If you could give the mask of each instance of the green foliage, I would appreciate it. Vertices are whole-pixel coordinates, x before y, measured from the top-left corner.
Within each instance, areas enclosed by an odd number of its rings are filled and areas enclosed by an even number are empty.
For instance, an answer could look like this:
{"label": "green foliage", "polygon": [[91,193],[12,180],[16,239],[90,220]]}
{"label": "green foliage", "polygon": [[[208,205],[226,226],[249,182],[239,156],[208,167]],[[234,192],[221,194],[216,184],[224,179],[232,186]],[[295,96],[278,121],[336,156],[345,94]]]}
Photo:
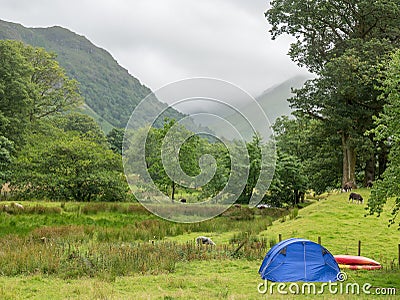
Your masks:
{"label": "green foliage", "polygon": [[400,49],[393,56],[386,73],[386,77],[383,82],[384,86],[384,94],[387,99],[387,103],[384,107],[383,112],[375,120],[376,128],[370,132],[375,134],[376,140],[383,141],[390,147],[389,160],[388,166],[383,175],[381,180],[377,181],[374,185],[368,204],[369,214],[377,213],[379,216],[382,212],[383,208],[389,197],[396,197],[395,204],[392,211],[392,217],[389,224],[394,223],[400,209],[400,187],[398,179],[400,176],[400,148],[399,144],[400,138],[400,104],[399,100],[400,96],[400,80],[399,76],[400,72]]}
{"label": "green foliage", "polygon": [[230,219],[235,220],[254,220],[255,216],[255,211],[247,207],[243,206],[239,208],[232,206],[234,207],[232,207],[223,213],[223,216],[229,217]]}
{"label": "green foliage", "polygon": [[10,171],[9,166],[12,160],[13,147],[13,143],[5,137],[4,136],[0,136],[0,187],[8,179],[10,174],[11,174],[11,169]]}
{"label": "green foliage", "polygon": [[32,89],[30,92],[30,98],[32,102],[29,111],[29,121],[33,122],[44,117],[51,116],[77,106],[83,101],[79,94],[77,81],[69,79],[66,74],[65,70],[61,68],[56,60],[56,54],[46,52],[43,48],[36,48],[29,46],[25,46],[23,50],[23,55],[32,66],[33,70],[31,77]]}
{"label": "green foliage", "polygon": [[296,109],[298,115],[304,115],[322,121],[321,125],[330,136],[337,134],[341,137],[343,162],[342,175],[342,183],[356,180],[357,160],[363,160],[358,164],[372,167],[373,171],[365,169],[365,180],[373,176],[375,155],[379,155],[381,164],[385,165],[385,157],[363,133],[373,127],[372,117],[378,115],[386,101],[379,97],[380,74],[389,54],[399,47],[400,30],[398,28],[400,5],[396,0],[387,1],[383,0],[371,2],[367,0],[353,0],[344,2],[338,0],[321,2],[316,0],[304,1],[274,0],[266,14],[267,19],[272,25],[271,33],[274,38],[286,33],[296,38],[296,42],[292,44],[289,53],[292,60],[316,73],[318,77],[307,82],[304,87],[295,91],[296,96],[290,99],[291,107]]}
{"label": "green foliage", "polygon": [[124,135],[125,129],[121,128],[113,128],[107,135],[107,140],[109,144],[111,150],[118,154],[122,155],[122,150]]}
{"label": "green foliage", "polygon": [[29,110],[32,106],[32,100],[30,97],[32,86],[31,77],[33,73],[33,68],[24,55],[24,47],[22,43],[10,41],[0,41],[0,93],[0,135],[13,142],[17,148],[22,141],[22,136],[26,129],[28,122]]}
{"label": "green foliage", "polygon": [[292,59],[302,66],[306,66],[313,72],[319,73],[325,67],[325,63],[340,56],[348,49],[375,39],[388,43],[397,42],[400,34],[398,27],[400,8],[397,0],[381,0],[372,2],[368,0],[352,0],[348,1],[336,0],[321,2],[317,0],[306,1],[276,0],[271,2],[271,8],[266,12],[266,16],[272,27],[270,31],[273,39],[281,35],[288,34],[295,37],[296,41],[291,45],[289,53]]}
{"label": "green foliage", "polygon": [[311,189],[320,194],[329,189],[340,188],[340,179],[342,168],[342,153],[340,147],[340,138],[336,135],[330,135],[320,120],[311,120],[300,116],[292,120],[286,117],[278,118],[276,122],[273,126],[278,151],[294,157],[302,164],[301,168],[307,180],[306,188]]}
{"label": "green foliage", "polygon": [[294,206],[298,204],[300,200],[300,192],[305,192],[307,188],[307,178],[304,173],[303,167],[298,158],[278,151],[278,156],[276,164],[275,173],[269,190],[265,196],[264,201],[275,207],[281,207],[284,205],[292,205]]}
{"label": "green foliage", "polygon": [[107,141],[103,131],[101,129],[97,122],[91,117],[87,115],[80,113],[73,112],[54,119],[54,123],[56,127],[61,129],[66,132],[74,132],[80,134],[81,138],[89,140],[101,145],[106,145]]}
{"label": "green foliage", "polygon": [[49,136],[49,132],[29,135],[28,141],[12,165],[14,171],[11,180],[11,187],[23,198],[46,198],[52,200],[62,200],[91,201],[95,200],[112,201],[125,200],[127,186],[124,182],[120,158],[105,146],[94,142],[89,139],[85,139],[73,132],[64,132],[53,128],[52,136]]}
{"label": "green foliage", "polygon": [[37,120],[54,116],[59,113],[64,112],[80,103],[81,99],[77,89],[77,83],[66,76],[64,71],[54,59],[54,55],[50,54],[39,48],[34,48],[15,41],[0,41],[0,55],[1,59],[0,78],[0,182],[9,180],[8,176],[11,172],[9,166],[14,150],[19,150],[24,144],[26,136],[29,134],[28,125],[34,126]]}
{"label": "green foliage", "polygon": [[245,187],[237,202],[240,203],[249,203],[251,197],[255,187],[260,175],[261,166],[262,160],[261,153],[262,141],[260,136],[257,133],[253,138],[251,142],[246,143],[246,145],[249,157],[249,161],[250,165],[249,170],[247,182]]}

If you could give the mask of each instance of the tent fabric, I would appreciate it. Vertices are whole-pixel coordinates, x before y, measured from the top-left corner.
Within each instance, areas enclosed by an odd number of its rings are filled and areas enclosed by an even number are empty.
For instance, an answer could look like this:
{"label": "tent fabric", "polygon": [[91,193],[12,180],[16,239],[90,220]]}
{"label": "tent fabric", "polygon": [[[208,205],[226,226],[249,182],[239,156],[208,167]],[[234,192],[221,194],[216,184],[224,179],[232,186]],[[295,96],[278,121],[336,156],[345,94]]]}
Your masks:
{"label": "tent fabric", "polygon": [[291,238],[274,245],[266,255],[260,267],[259,272],[263,279],[276,282],[294,282],[298,281],[313,282],[333,282],[337,280],[337,275],[340,271],[339,267],[332,254],[327,249],[320,245],[311,241],[305,239]]}

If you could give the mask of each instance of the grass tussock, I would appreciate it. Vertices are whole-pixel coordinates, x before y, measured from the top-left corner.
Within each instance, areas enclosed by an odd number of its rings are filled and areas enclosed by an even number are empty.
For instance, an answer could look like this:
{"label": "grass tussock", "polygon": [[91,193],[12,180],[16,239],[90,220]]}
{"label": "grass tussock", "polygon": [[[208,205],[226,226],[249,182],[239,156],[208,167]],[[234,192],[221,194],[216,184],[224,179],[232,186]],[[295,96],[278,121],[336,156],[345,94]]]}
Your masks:
{"label": "grass tussock", "polygon": [[157,274],[174,272],[177,263],[198,260],[217,260],[232,259],[233,256],[251,260],[262,258],[266,250],[266,244],[259,241],[249,241],[238,252],[236,245],[207,246],[197,245],[193,242],[181,243],[162,241],[136,242],[126,243],[122,242],[116,243],[99,242],[94,234],[91,238],[85,238],[86,233],[77,228],[71,228],[76,235],[72,240],[67,227],[50,233],[48,229],[39,230],[24,238],[13,236],[4,237],[0,241],[1,246],[0,257],[0,275],[5,276],[28,275],[37,274],[54,275],[64,278],[123,276],[137,274]]}

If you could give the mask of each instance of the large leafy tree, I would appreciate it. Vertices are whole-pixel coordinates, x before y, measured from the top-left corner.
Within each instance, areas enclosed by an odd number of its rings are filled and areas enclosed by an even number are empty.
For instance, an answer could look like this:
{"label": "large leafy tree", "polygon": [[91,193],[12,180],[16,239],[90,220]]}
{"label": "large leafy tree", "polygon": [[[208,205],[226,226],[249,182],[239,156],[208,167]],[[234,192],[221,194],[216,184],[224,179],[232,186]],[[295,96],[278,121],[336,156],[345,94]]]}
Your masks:
{"label": "large leafy tree", "polygon": [[119,201],[125,199],[127,186],[124,182],[120,157],[114,153],[105,145],[100,144],[73,131],[65,132],[54,127],[49,131],[49,126],[45,126],[45,132],[39,132],[30,135],[25,146],[21,150],[12,165],[13,172],[11,178],[10,186],[15,190],[20,197],[29,199],[34,198],[43,198],[52,200],[65,201],[71,200],[78,201],[92,201],[96,200],[109,201]]}
{"label": "large leafy tree", "polygon": [[303,166],[299,159],[294,156],[278,151],[278,155],[277,160],[274,177],[269,190],[265,196],[264,201],[273,206],[280,207],[284,205],[295,206],[300,202],[301,194],[305,192],[307,188],[307,178],[305,175]]}
{"label": "large leafy tree", "polygon": [[[146,178],[142,181],[136,181],[135,184],[139,184],[143,190],[148,191],[150,179],[154,183],[158,190],[169,196],[172,201],[174,200],[178,189],[187,191],[191,183],[182,180],[185,179],[179,174],[185,174],[190,177],[194,177],[200,174],[199,160],[198,160],[202,153],[202,143],[199,137],[188,130],[174,120],[166,119],[162,128],[143,128],[132,132],[128,130],[125,136],[124,145],[125,170],[128,175],[128,181],[131,181],[130,177]],[[143,150],[143,142],[145,146]],[[151,175],[149,179],[147,175]]]}
{"label": "large leafy tree", "polygon": [[339,180],[341,172],[341,151],[336,149],[340,146],[340,139],[335,135],[330,135],[321,124],[320,120],[312,120],[302,117],[291,119],[284,117],[278,118],[273,127],[275,135],[276,145],[280,153],[291,157],[296,161],[301,163],[301,168],[298,169],[302,171],[307,183],[307,188],[312,188],[316,193],[321,193],[328,189],[336,188],[340,185]]}
{"label": "large leafy tree", "polygon": [[45,117],[54,115],[58,113],[63,112],[81,103],[82,99],[79,93],[77,81],[68,78],[64,69],[60,67],[58,63],[55,59],[55,54],[47,52],[42,48],[36,48],[29,46],[24,46],[23,50],[23,54],[31,66],[33,71],[31,75],[31,89],[29,94],[31,102],[29,113],[29,120],[32,122]]}
{"label": "large leafy tree", "polygon": [[56,127],[61,129],[66,132],[70,131],[78,133],[82,138],[87,139],[104,146],[108,144],[104,133],[101,129],[98,123],[91,117],[87,115],[81,113],[71,112],[72,113],[65,114],[55,118],[53,118],[53,122]]}
{"label": "large leafy tree", "polygon": [[392,211],[392,218],[391,223],[394,223],[397,216],[400,210],[400,184],[399,180],[400,176],[400,76],[400,49],[393,56],[388,68],[384,82],[384,94],[387,99],[387,103],[384,107],[382,114],[376,120],[376,127],[372,132],[377,140],[383,142],[390,147],[389,160],[388,166],[383,174],[383,178],[375,183],[368,202],[368,207],[371,214],[377,213],[378,215],[383,211],[383,207],[389,197],[395,197],[395,204]]}
{"label": "large leafy tree", "polygon": [[260,175],[262,159],[262,151],[261,147],[263,147],[262,141],[261,137],[257,134],[255,134],[250,142],[246,142],[246,146],[249,158],[249,165],[247,182],[242,193],[239,197],[237,202],[242,203],[249,203]]}
{"label": "large leafy tree", "polygon": [[31,65],[27,60],[23,54],[24,47],[21,43],[9,41],[4,41],[0,40],[0,135],[13,142],[18,146],[21,142],[24,133],[28,123],[29,110],[32,105],[32,100],[29,96],[32,89],[31,76],[33,73],[33,69]]}
{"label": "large leafy tree", "polygon": [[[378,93],[374,88],[378,82],[379,66],[386,59],[386,55],[399,46],[400,38],[400,30],[398,26],[400,19],[400,3],[396,0],[380,0],[372,2],[368,0],[336,0],[328,1],[310,0],[306,1],[294,0],[276,0],[271,2],[271,7],[265,14],[272,26],[271,32],[273,39],[283,34],[288,34],[296,37],[296,42],[291,45],[289,54],[294,61],[318,75],[317,79],[308,82],[304,88],[297,91],[295,97],[291,100],[292,106],[300,112],[313,118],[321,120],[331,133],[340,135],[342,142],[343,163],[342,182],[356,181],[355,171],[357,154],[356,150],[364,131],[372,127],[371,116],[376,115],[382,110],[383,102],[377,100]],[[363,146],[369,142],[362,141]],[[369,166],[374,163],[369,162]],[[369,161],[373,160],[371,156]]]}

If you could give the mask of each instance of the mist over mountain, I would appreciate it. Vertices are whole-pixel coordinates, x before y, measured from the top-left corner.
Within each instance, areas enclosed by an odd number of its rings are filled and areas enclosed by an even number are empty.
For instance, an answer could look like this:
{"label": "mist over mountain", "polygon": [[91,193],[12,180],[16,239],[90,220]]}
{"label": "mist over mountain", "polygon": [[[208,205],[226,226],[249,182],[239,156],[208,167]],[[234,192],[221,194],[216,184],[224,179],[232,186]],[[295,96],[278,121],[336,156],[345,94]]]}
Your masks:
{"label": "mist over mountain", "polygon": [[[223,137],[229,139],[233,138],[231,127],[235,127],[238,132],[247,140],[251,139],[255,132],[259,133],[267,140],[272,133],[270,126],[275,122],[277,118],[284,115],[291,116],[292,109],[289,106],[287,99],[293,97],[292,88],[300,88],[304,85],[305,81],[311,78],[307,76],[296,76],[278,84],[273,86],[264,91],[262,94],[255,98],[255,101],[245,103],[238,111],[233,112],[228,110],[224,121],[217,122],[206,124],[202,124],[219,133]],[[230,126],[227,122],[231,124]]]}

